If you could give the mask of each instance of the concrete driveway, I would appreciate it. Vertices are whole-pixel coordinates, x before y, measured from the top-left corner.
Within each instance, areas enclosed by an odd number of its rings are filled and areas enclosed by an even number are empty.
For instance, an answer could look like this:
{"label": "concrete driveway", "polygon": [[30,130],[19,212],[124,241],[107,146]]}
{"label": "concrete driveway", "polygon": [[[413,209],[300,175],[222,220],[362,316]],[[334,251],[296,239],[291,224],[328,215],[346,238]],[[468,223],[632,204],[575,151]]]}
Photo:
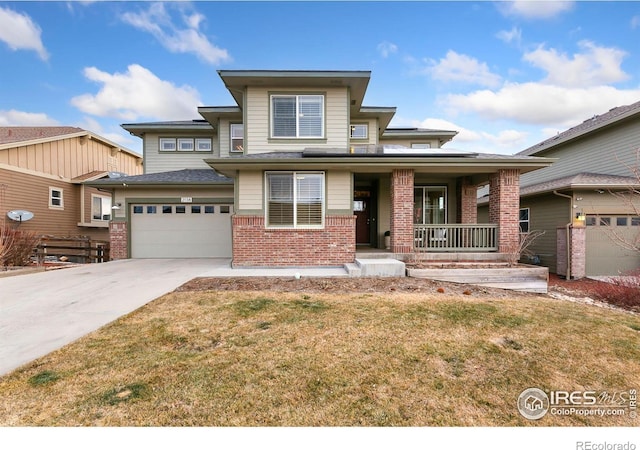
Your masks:
{"label": "concrete driveway", "polygon": [[22,275],[0,278],[0,376],[53,351],[79,338],[169,292],[194,277],[211,275],[212,271],[229,267],[230,259],[130,259]]}

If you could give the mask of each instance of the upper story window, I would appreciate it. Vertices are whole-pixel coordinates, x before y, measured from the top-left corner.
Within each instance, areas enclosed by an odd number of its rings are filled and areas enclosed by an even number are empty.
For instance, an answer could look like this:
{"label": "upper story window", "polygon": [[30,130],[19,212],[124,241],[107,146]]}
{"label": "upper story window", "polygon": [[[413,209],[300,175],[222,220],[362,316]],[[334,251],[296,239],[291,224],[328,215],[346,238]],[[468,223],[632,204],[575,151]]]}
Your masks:
{"label": "upper story window", "polygon": [[431,148],[431,144],[427,143],[412,143],[411,146],[411,148],[416,149],[427,149]]}
{"label": "upper story window", "polygon": [[230,124],[230,146],[231,144],[230,152],[244,152],[244,128],[243,124]]}
{"label": "upper story window", "polygon": [[324,95],[271,95],[271,120],[272,126],[271,133],[271,137],[276,138],[324,138]]}
{"label": "upper story window", "polygon": [[212,152],[212,138],[185,138],[165,137],[159,139],[159,150],[162,152],[173,152],[177,151],[184,152],[192,152],[196,151],[201,152]]}
{"label": "upper story window", "polygon": [[92,196],[92,220],[101,221],[106,221],[110,220],[111,216],[111,197]]}
{"label": "upper story window", "polygon": [[368,128],[367,124],[351,124],[350,127],[350,137],[353,139],[367,139],[368,137]]}
{"label": "upper story window", "polygon": [[59,188],[49,187],[49,207],[62,209],[64,206],[63,194],[63,190]]}

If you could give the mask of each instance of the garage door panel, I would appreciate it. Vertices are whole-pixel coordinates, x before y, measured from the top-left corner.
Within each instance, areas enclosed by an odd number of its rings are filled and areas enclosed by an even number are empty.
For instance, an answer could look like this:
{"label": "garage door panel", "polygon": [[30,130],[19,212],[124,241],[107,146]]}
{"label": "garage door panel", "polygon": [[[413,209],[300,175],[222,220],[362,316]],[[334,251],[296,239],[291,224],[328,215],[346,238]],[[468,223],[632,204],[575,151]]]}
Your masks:
{"label": "garage door panel", "polygon": [[[212,257],[230,257],[232,252],[231,245],[231,217],[232,209],[231,205],[187,205],[183,213],[176,213],[176,205],[171,206],[171,213],[163,213],[163,205],[133,205],[131,217],[131,249],[133,258]],[[192,213],[192,206],[200,206],[200,208],[194,208]],[[156,208],[147,208],[147,206],[156,206]],[[229,213],[221,213],[222,209]]]}

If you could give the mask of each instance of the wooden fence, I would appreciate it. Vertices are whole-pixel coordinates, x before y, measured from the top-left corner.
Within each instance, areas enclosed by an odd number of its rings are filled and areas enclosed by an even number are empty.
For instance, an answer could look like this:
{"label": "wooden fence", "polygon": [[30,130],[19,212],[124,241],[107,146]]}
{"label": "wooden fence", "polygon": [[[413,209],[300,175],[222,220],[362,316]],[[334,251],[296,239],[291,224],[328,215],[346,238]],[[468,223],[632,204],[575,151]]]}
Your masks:
{"label": "wooden fence", "polygon": [[68,261],[82,263],[98,263],[110,261],[110,245],[108,241],[94,240],[88,237],[65,237],[43,236],[40,241],[36,249],[36,255],[39,263],[52,256],[58,259],[65,257]]}

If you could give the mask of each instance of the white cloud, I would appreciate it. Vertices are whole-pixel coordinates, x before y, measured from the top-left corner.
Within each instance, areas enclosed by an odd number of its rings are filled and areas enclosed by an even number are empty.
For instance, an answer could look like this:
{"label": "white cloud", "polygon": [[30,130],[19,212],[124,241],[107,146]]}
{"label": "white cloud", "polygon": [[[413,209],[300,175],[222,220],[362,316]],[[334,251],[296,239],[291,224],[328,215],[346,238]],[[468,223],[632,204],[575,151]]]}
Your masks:
{"label": "white cloud", "polygon": [[227,51],[212,44],[207,37],[200,30],[200,25],[206,19],[203,15],[196,13],[188,14],[184,12],[184,5],[178,6],[182,13],[183,27],[178,26],[173,23],[172,18],[165,8],[165,3],[155,3],[150,5],[148,10],[138,13],[128,12],[121,15],[121,19],[126,23],[151,34],[168,50],[173,53],[193,53],[204,62],[214,65],[232,60]]}
{"label": "white cloud", "polygon": [[446,57],[441,59],[437,62],[433,60],[429,60],[429,66],[424,71],[434,79],[442,81],[453,82],[460,82],[490,87],[494,87],[500,84],[501,77],[491,72],[486,64],[480,62],[475,58],[449,50],[446,55]]}
{"label": "white cloud", "polygon": [[44,113],[35,113],[15,110],[0,110],[0,126],[51,126],[58,125],[57,121],[49,117]]}
{"label": "white cloud", "polygon": [[41,39],[41,29],[28,15],[19,13],[10,9],[0,7],[0,40],[6,43],[11,50],[34,50],[43,61],[48,60],[49,55],[44,46]]}
{"label": "white cloud", "polygon": [[507,16],[520,17],[527,19],[547,19],[552,18],[572,9],[574,2],[570,1],[542,0],[529,1],[525,0],[497,2],[496,4],[501,13]]}
{"label": "white cloud", "polygon": [[629,77],[621,68],[621,63],[627,52],[614,48],[600,47],[589,41],[580,41],[578,45],[583,53],[574,54],[570,57],[553,49],[546,49],[542,46],[535,50],[524,55],[523,59],[533,65],[546,71],[548,75],[543,82],[560,86],[576,86],[585,87],[617,82],[625,80]]}
{"label": "white cloud", "polygon": [[507,43],[514,43],[518,44],[521,42],[522,34],[521,29],[514,26],[511,30],[503,30],[497,33],[496,36],[499,39]]}
{"label": "white cloud", "polygon": [[397,52],[398,48],[397,45],[394,44],[390,42],[385,41],[378,44],[377,49],[383,58],[386,58],[392,54]]}
{"label": "white cloud", "polygon": [[196,107],[201,104],[198,91],[189,86],[176,87],[173,83],[159,79],[155,74],[140,65],[132,64],[128,68],[126,73],[118,73],[110,74],[93,67],[84,68],[84,74],[88,79],[102,85],[99,91],[96,95],[88,94],[81,95],[71,99],[71,103],[81,111],[95,116],[110,117],[126,120],[136,120],[141,117],[159,120],[171,120],[190,119],[197,115]]}
{"label": "white cloud", "polygon": [[597,86],[581,88],[574,88],[530,82],[531,83],[508,83],[498,91],[482,90],[463,95],[455,94],[446,96],[440,99],[441,105],[451,114],[474,112],[486,119],[497,120],[511,120],[521,123],[544,125],[571,126],[595,114],[600,114],[616,106],[625,105],[640,99],[640,89],[632,90],[620,90],[610,86]]}
{"label": "white cloud", "polygon": [[434,118],[428,118],[421,121],[412,121],[412,126],[419,128],[438,130],[457,131],[458,133],[453,140],[453,145],[460,143],[474,142],[479,140],[481,138],[480,134],[451,122],[444,119]]}
{"label": "white cloud", "polygon": [[631,18],[630,24],[632,29],[636,29],[636,28],[640,27],[640,15],[636,15]]}

